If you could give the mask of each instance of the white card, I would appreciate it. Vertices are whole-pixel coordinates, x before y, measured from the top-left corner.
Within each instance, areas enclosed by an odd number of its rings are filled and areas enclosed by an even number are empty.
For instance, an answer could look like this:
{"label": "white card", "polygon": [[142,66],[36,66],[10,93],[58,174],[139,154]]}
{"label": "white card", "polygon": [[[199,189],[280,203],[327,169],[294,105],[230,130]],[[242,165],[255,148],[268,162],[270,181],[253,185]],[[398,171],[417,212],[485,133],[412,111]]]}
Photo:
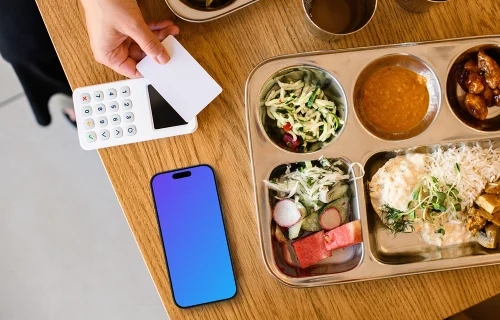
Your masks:
{"label": "white card", "polygon": [[186,122],[190,121],[221,93],[222,89],[215,81],[176,39],[172,36],[168,36],[162,43],[166,49],[170,57],[170,61],[165,65],[161,65],[155,62],[151,58],[146,57],[137,64],[137,68],[159,93]]}

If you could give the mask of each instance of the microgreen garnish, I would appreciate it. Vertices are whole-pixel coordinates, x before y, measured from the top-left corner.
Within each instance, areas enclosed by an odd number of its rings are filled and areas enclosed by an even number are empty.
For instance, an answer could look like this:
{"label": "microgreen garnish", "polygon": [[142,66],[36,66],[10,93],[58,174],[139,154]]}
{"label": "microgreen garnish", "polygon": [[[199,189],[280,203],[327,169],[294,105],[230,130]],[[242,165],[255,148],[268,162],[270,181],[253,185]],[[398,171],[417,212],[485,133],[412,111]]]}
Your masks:
{"label": "microgreen garnish", "polygon": [[387,205],[385,205],[380,208],[383,214],[384,223],[388,226],[390,230],[395,236],[399,233],[404,232],[414,232],[413,220],[415,219],[415,214],[414,210],[409,212],[404,212],[400,210],[391,207]]}

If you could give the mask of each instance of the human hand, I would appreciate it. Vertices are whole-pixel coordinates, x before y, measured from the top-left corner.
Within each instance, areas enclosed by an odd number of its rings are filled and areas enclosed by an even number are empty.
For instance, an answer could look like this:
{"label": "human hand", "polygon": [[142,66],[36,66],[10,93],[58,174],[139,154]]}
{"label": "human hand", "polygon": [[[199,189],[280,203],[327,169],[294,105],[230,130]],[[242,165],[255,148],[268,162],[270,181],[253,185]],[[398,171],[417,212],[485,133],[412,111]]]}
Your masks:
{"label": "human hand", "polygon": [[125,76],[132,78],[137,78],[142,76],[136,68],[137,62],[141,60],[147,55],[160,64],[166,64],[169,60],[168,54],[160,41],[171,35],[179,34],[179,29],[170,19],[146,24],[139,8],[135,0],[80,0],[85,10],[86,22],[92,50],[96,61],[105,65]]}

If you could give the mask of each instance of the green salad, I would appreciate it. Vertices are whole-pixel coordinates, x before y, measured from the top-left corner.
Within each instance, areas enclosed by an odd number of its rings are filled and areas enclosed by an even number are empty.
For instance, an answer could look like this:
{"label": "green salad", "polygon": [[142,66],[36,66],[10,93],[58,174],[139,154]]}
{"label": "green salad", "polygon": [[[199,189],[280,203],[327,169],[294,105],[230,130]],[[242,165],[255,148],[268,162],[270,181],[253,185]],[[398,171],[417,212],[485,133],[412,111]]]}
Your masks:
{"label": "green salad", "polygon": [[293,151],[300,147],[306,149],[309,144],[317,142],[324,142],[336,136],[341,128],[344,124],[343,120],[339,118],[337,105],[326,96],[324,92],[319,86],[303,80],[299,80],[295,82],[285,83],[278,81],[279,89],[271,90],[267,96],[265,103],[268,117],[276,121],[277,128],[282,128],[285,132],[282,141]]}

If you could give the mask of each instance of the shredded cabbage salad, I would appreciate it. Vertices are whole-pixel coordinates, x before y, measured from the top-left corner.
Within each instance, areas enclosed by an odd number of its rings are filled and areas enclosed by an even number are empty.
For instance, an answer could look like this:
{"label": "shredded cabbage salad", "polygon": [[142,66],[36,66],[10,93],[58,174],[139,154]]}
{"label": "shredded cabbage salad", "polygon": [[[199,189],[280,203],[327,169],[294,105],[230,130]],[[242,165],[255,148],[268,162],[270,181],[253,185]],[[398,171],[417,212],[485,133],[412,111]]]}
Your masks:
{"label": "shredded cabbage salad", "polygon": [[[284,175],[274,181],[264,181],[265,185],[270,189],[278,192],[276,199],[294,198],[296,202],[301,202],[306,208],[310,208],[315,211],[320,209],[323,204],[331,187],[342,181],[348,182],[362,177],[364,173],[360,164],[353,164],[346,169],[341,169],[344,164],[341,160],[331,163],[327,158],[319,158],[321,167],[312,165],[311,161],[305,161],[305,165],[298,170],[292,172],[289,165]],[[361,176],[355,176],[353,168],[354,165],[360,166]],[[348,173],[352,170],[352,175]]]}
{"label": "shredded cabbage salad", "polygon": [[277,126],[283,129],[293,137],[293,141],[297,141],[298,137],[302,139],[302,144],[305,148],[308,143],[318,142],[325,142],[330,138],[336,136],[338,131],[344,124],[337,114],[337,107],[335,103],[328,98],[320,87],[311,83],[300,80],[295,82],[285,83],[278,81],[279,89],[270,91],[265,101],[265,105],[267,108],[267,114],[271,119],[276,120]]}

